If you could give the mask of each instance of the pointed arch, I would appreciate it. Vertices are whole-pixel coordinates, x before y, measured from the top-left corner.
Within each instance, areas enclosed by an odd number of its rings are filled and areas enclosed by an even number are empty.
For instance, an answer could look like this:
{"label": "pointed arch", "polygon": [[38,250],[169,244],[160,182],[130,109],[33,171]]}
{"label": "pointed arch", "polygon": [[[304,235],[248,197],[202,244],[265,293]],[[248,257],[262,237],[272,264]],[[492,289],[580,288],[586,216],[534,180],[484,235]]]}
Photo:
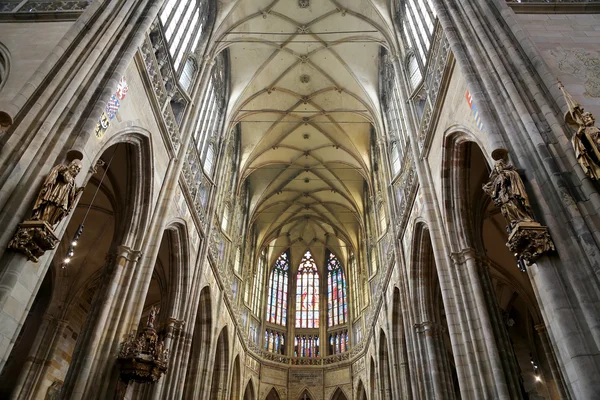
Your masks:
{"label": "pointed arch", "polygon": [[247,384],[245,389],[244,394],[243,400],[254,400],[256,399],[254,386],[252,380],[249,380]]}
{"label": "pointed arch", "polygon": [[275,388],[273,386],[269,392],[266,398],[266,400],[280,400],[280,398],[279,394]]}
{"label": "pointed arch", "polygon": [[212,325],[213,325],[212,310],[212,303],[209,285],[205,286],[200,292],[200,296],[193,333],[191,348],[184,390],[185,398],[202,398],[207,384],[205,374],[202,372],[209,370],[208,365],[208,358],[210,353]]}
{"label": "pointed arch", "polygon": [[232,379],[230,391],[229,390],[231,400],[238,400],[240,397],[240,381],[241,377],[240,372],[240,358],[238,354],[234,360],[233,364],[232,375]]}
{"label": "pointed arch", "polygon": [[397,379],[399,384],[399,398],[407,398],[411,397],[411,390],[410,367],[408,360],[408,355],[404,324],[404,320],[402,312],[401,294],[399,288],[395,286],[393,295],[392,316],[392,347],[397,365],[396,368],[398,375]]}
{"label": "pointed arch", "polygon": [[359,382],[357,386],[357,391],[356,400],[368,400],[367,397],[366,391],[362,380],[359,380]]}
{"label": "pointed arch", "polygon": [[227,392],[226,387],[228,379],[229,365],[229,339],[227,326],[222,328],[217,340],[213,368],[213,373],[211,382],[210,397],[211,400],[218,400],[225,399]]}
{"label": "pointed arch", "polygon": [[319,305],[319,275],[318,268],[309,249],[304,255],[300,263],[296,278],[296,328],[319,328],[319,323],[320,312]]}
{"label": "pointed arch", "polygon": [[378,353],[379,357],[379,371],[380,393],[380,399],[392,399],[391,381],[392,383],[389,356],[389,351],[388,347],[387,338],[383,330],[380,330],[379,343],[379,349]]}
{"label": "pointed arch", "polygon": [[338,387],[333,394],[331,398],[331,400],[348,400],[348,398],[340,387]]}

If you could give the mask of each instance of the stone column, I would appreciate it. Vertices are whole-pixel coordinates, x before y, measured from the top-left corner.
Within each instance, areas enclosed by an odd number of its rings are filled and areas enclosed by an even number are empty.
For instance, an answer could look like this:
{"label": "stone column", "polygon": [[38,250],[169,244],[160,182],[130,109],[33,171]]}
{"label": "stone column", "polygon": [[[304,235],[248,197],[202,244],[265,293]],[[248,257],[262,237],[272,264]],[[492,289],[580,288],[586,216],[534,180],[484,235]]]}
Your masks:
{"label": "stone column", "polygon": [[430,321],[426,321],[419,324],[415,324],[415,331],[419,338],[424,358],[421,367],[421,373],[426,383],[425,399],[454,399],[455,397],[452,387],[452,381],[444,345],[440,334],[442,327],[438,324]]}
{"label": "stone column", "polygon": [[[64,399],[75,398],[83,398],[90,399],[102,396],[97,387],[100,383],[96,374],[99,364],[114,363],[117,355],[113,353],[106,354],[105,346],[108,334],[112,332],[111,325],[118,321],[118,315],[115,311],[123,302],[126,298],[125,294],[129,289],[135,268],[141,256],[141,252],[125,246],[119,246],[115,264],[110,268],[106,269],[103,286],[98,291],[94,299],[80,338],[77,343],[69,370],[67,374],[61,395]],[[93,389],[97,391],[92,395],[89,391]]]}
{"label": "stone column", "polygon": [[[99,0],[93,2],[65,35],[16,97],[9,102],[9,109],[3,110],[14,122],[3,136],[3,150],[0,154],[0,225],[6,228],[0,231],[0,324],[3,328],[0,334],[0,369],[4,364],[45,272],[54,252],[48,252],[38,264],[26,262],[21,255],[6,252],[6,247],[17,226],[30,212],[31,204],[45,178],[45,171],[63,160],[77,138],[84,144],[92,134],[93,129],[151,23],[155,18],[163,0]],[[84,171],[96,154],[86,154],[84,146],[79,146],[78,155],[83,157]],[[69,218],[58,228],[59,240]],[[79,178],[76,184],[81,184],[83,178]]]}
{"label": "stone column", "polygon": [[561,399],[569,399],[564,385],[564,381],[560,371],[556,363],[556,358],[553,352],[548,336],[547,330],[544,324],[539,324],[534,326],[539,336],[545,355],[546,360],[552,377],[554,382],[551,386],[550,391],[553,392],[553,397]]}
{"label": "stone column", "polygon": [[563,116],[556,99],[561,98],[555,77],[541,59],[531,40],[503,0],[432,0],[437,16],[446,34],[458,65],[462,70],[486,127],[484,134],[488,145],[486,150],[492,154],[504,146],[513,157],[513,163],[522,170],[534,211],[540,222],[548,226],[556,246],[556,253],[543,256],[529,268],[530,276],[559,365],[562,370],[570,396],[577,398],[600,398],[600,326],[597,321],[600,304],[600,286],[597,279],[599,245],[593,238],[599,227],[598,222],[588,216],[588,212],[597,213],[600,208],[600,197],[587,178],[573,169],[578,167],[564,127]]}
{"label": "stone column", "polygon": [[64,332],[68,322],[49,315],[45,315],[29,355],[20,374],[11,398],[17,400],[23,400],[43,397],[48,387],[44,381],[53,356],[57,349],[56,347]]}

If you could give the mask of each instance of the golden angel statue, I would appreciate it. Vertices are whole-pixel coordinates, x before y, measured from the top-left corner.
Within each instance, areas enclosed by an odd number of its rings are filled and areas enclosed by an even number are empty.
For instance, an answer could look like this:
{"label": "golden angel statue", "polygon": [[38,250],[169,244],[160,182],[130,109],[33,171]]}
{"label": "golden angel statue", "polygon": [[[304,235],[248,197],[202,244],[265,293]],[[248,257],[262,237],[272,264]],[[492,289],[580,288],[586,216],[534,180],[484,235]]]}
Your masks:
{"label": "golden angel statue", "polygon": [[600,129],[595,126],[595,118],[591,113],[585,112],[582,106],[572,98],[560,82],[559,87],[563,94],[569,108],[569,112],[565,115],[565,121],[572,125],[576,125],[578,130],[571,138],[572,145],[578,162],[584,171],[592,180],[600,180]]}
{"label": "golden angel statue", "polygon": [[60,164],[52,168],[46,179],[33,207],[33,215],[31,220],[45,221],[53,228],[72,210],[83,188],[78,188],[75,183],[75,179],[81,170],[82,164],[80,160],[73,160],[67,165]]}
{"label": "golden angel statue", "polygon": [[522,181],[518,173],[512,165],[506,164],[503,159],[498,159],[491,174],[489,182],[483,186],[483,190],[491,197],[495,205],[501,209],[501,212],[508,224],[508,229],[509,233],[519,222],[533,222],[534,218],[526,191]]}

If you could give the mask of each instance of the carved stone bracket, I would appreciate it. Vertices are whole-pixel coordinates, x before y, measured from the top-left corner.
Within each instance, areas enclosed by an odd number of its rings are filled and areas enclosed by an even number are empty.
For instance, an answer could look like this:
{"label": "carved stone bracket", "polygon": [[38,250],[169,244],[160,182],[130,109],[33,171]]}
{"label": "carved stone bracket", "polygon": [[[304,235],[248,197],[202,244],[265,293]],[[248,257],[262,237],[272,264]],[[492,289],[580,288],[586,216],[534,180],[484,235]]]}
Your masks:
{"label": "carved stone bracket", "polygon": [[509,236],[507,244],[506,244],[510,251],[514,253],[518,259],[530,264],[534,262],[543,254],[555,250],[554,244],[548,232],[548,228],[536,222],[519,222],[513,229]]}
{"label": "carved stone bracket", "polygon": [[59,241],[49,224],[44,221],[34,221],[28,220],[20,224],[16,233],[9,243],[8,248],[22,253],[31,261],[38,262],[39,258],[47,251],[55,248]]}

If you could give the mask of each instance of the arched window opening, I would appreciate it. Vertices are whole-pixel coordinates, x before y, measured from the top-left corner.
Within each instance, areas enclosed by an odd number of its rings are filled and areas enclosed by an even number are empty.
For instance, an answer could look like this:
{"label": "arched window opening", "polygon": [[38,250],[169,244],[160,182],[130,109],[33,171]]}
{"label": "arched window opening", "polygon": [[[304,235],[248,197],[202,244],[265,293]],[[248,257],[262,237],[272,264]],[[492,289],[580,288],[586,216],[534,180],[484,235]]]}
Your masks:
{"label": "arched window opening", "polygon": [[197,71],[196,61],[190,56],[187,60],[182,71],[179,82],[185,91],[188,92],[190,88]]}
{"label": "arched window opening", "polygon": [[218,143],[223,127],[223,122],[226,105],[227,88],[225,71],[227,62],[227,56],[226,51],[222,51],[215,59],[215,64],[211,72],[211,76],[207,86],[200,100],[200,111],[193,138],[194,144],[205,172],[208,176],[212,176],[215,160],[215,147]]}
{"label": "arched window opening", "polygon": [[294,357],[300,357],[311,358],[319,357],[320,353],[319,335],[296,335],[294,342]]}
{"label": "arched window opening", "polygon": [[9,63],[8,50],[0,42],[0,91],[1,91],[5,83],[8,79],[9,69]]}
{"label": "arched window opening", "polygon": [[400,150],[396,142],[393,142],[391,148],[391,149],[392,171],[394,175],[398,173],[400,170],[401,165],[400,160]]}
{"label": "arched window opening", "polygon": [[345,277],[339,261],[335,255],[331,252],[329,252],[327,263],[327,269],[328,277],[327,282],[328,304],[328,326],[330,327],[347,323],[347,290]]}
{"label": "arched window opening", "polygon": [[284,252],[277,260],[270,275],[267,303],[267,322],[284,326],[288,323],[287,322],[288,283],[289,259],[289,252]]}
{"label": "arched window opening", "polygon": [[179,0],[167,0],[160,14],[160,18],[168,48],[175,70],[178,71],[184,58],[197,49],[208,19],[209,9],[208,0],[187,1]]}
{"label": "arched window opening", "polygon": [[275,331],[271,329],[267,329],[265,332],[265,342],[264,346],[267,351],[272,353],[285,354],[285,334],[280,332]]}
{"label": "arched window opening", "polygon": [[414,54],[410,54],[407,60],[407,64],[410,84],[412,90],[414,90],[420,82],[422,78],[422,75],[416,58]]}
{"label": "arched window opening", "polygon": [[303,257],[297,274],[296,297],[296,328],[319,328],[319,276],[316,264],[310,251],[307,251]]}
{"label": "arched window opening", "polygon": [[258,261],[257,268],[254,276],[254,280],[252,300],[251,308],[253,313],[260,318],[261,303],[263,295],[264,269],[265,262],[263,254]]}
{"label": "arched window opening", "polygon": [[343,353],[347,351],[349,346],[349,338],[347,329],[341,331],[329,334],[329,354],[339,354]]}
{"label": "arched window opening", "polygon": [[429,0],[395,0],[396,16],[396,20],[401,29],[404,43],[406,47],[414,49],[418,60],[415,60],[419,68],[423,68],[426,64],[428,52],[431,45],[433,33],[435,25],[435,15],[434,10]]}

